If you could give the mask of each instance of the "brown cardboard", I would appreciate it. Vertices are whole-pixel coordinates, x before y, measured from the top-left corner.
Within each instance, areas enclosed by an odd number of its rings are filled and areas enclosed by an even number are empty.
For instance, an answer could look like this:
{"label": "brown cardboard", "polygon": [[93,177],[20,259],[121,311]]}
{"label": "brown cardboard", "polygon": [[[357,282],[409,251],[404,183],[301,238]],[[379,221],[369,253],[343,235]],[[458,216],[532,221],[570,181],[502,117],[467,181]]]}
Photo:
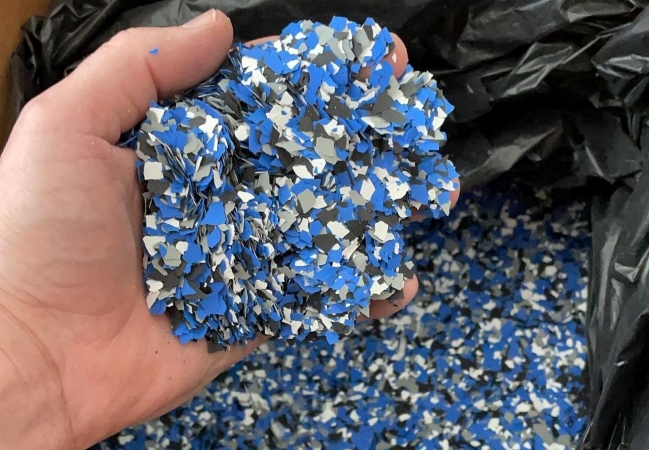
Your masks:
{"label": "brown cardboard", "polygon": [[8,93],[9,86],[7,77],[8,63],[11,55],[20,38],[20,27],[30,16],[42,14],[46,11],[49,0],[0,0],[0,149],[1,149],[8,134]]}

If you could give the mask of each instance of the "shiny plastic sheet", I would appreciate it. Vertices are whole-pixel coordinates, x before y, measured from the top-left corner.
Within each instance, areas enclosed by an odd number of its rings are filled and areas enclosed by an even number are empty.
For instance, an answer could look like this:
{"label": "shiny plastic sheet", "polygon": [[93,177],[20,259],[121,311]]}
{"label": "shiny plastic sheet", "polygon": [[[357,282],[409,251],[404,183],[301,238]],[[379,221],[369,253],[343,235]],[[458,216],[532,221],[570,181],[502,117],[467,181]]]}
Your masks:
{"label": "shiny plastic sheet", "polygon": [[120,30],[134,26],[163,26],[181,23],[212,7],[224,10],[233,21],[237,39],[245,40],[278,33],[287,22],[306,18],[325,21],[335,14],[361,21],[368,15],[399,34],[407,44],[413,66],[433,71],[456,110],[447,129],[450,139],[447,149],[462,175],[463,190],[479,186],[507,173],[535,186],[554,186],[558,196],[587,191],[594,199],[592,211],[593,247],[589,268],[588,337],[589,419],[580,447],[584,449],[649,449],[649,373],[643,363],[649,356],[649,172],[642,167],[649,145],[649,10],[644,10],[649,0],[410,0],[406,3],[381,0],[338,1],[326,0],[171,0],[167,1],[55,0],[46,18],[34,18],[24,26],[23,40],[12,59],[13,107],[16,114],[28,100],[66,75],[87,55]]}

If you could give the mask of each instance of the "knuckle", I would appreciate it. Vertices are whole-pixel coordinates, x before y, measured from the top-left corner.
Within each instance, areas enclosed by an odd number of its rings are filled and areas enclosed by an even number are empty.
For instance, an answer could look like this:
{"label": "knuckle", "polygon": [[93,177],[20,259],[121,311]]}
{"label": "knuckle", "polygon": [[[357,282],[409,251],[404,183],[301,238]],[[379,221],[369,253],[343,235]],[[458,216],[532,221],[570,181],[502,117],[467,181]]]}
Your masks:
{"label": "knuckle", "polygon": [[102,51],[107,51],[109,52],[114,51],[123,52],[141,44],[142,40],[146,38],[147,30],[143,28],[128,28],[117,33],[112,38],[102,45],[99,54]]}
{"label": "knuckle", "polygon": [[113,38],[109,40],[107,44],[111,45],[120,46],[135,42],[141,37],[142,30],[138,28],[130,28],[121,31],[116,34]]}
{"label": "knuckle", "polygon": [[16,125],[17,128],[44,128],[44,125],[48,122],[52,115],[53,110],[51,104],[52,102],[47,98],[49,97],[48,92],[46,92],[30,100],[23,108],[17,120]]}

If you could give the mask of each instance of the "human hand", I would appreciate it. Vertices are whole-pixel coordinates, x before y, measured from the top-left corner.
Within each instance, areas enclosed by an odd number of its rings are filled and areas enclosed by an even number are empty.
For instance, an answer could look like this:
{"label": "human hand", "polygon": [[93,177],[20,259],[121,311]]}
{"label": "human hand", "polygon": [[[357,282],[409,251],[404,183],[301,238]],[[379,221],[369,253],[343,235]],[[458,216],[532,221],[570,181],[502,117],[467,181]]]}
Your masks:
{"label": "human hand", "polygon": [[[29,103],[21,115],[0,160],[0,187],[5,199],[0,214],[0,364],[0,398],[9,406],[0,409],[0,435],[6,448],[85,448],[125,427],[159,415],[180,404],[259,345],[261,340],[217,354],[208,354],[204,340],[182,346],[171,333],[168,317],[151,315],[145,303],[141,246],[142,204],[133,151],[115,146],[121,133],[138,124],[154,99],[167,97],[201,81],[219,68],[232,44],[232,25],[224,15],[211,10],[184,27],[139,29],[122,32],[85,61],[70,76]],[[416,294],[417,282],[413,278],[404,287],[404,298],[396,307],[388,302],[375,302],[370,309],[372,318],[386,317],[404,307]],[[402,73],[408,60],[404,44],[397,39],[395,74]],[[155,55],[149,53],[152,48],[160,49]]]}

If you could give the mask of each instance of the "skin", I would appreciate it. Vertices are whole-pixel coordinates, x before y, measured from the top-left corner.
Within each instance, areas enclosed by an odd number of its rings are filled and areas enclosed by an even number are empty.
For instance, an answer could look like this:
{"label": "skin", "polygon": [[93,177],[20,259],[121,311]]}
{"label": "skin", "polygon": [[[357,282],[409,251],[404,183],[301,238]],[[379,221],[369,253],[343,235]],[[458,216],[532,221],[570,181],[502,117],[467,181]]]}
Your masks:
{"label": "skin", "polygon": [[[0,160],[0,191],[4,196],[0,212],[0,398],[4,407],[0,409],[0,448],[38,448],[83,449],[129,426],[160,415],[187,401],[207,383],[255,349],[262,341],[210,355],[203,341],[183,346],[171,335],[168,317],[151,315],[146,307],[142,273],[141,233],[142,211],[140,186],[136,177],[134,152],[114,146],[121,134],[141,121],[151,101],[182,91],[217,71],[231,46],[233,30],[228,17],[211,10],[183,27],[136,29],[123,31],[86,60],[70,76],[29,103],[18,120]],[[386,317],[405,307],[417,293],[417,280],[412,278],[404,287],[404,299],[396,306],[380,301],[371,305],[371,319]],[[395,67],[397,75],[403,72],[408,58],[402,41],[397,38]],[[148,54],[152,48],[160,49],[157,55]]]}

